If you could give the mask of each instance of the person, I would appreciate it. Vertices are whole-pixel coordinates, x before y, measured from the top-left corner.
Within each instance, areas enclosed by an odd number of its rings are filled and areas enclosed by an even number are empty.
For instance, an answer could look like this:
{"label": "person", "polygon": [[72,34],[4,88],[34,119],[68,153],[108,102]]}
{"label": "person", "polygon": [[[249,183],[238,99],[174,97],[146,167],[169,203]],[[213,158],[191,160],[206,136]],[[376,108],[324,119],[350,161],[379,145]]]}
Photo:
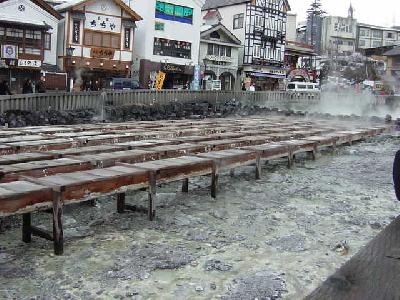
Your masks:
{"label": "person", "polygon": [[33,88],[31,79],[27,78],[29,79],[26,79],[23,85],[22,89],[22,93],[25,94],[29,94],[33,93]]}
{"label": "person", "polygon": [[36,92],[39,93],[46,93],[45,82],[43,75],[38,82],[36,84]]}
{"label": "person", "polygon": [[253,83],[252,83],[249,88],[249,91],[254,92],[255,91],[255,87]]}
{"label": "person", "polygon": [[0,83],[0,95],[12,95],[11,91],[10,90],[9,85],[7,80],[5,80]]}
{"label": "person", "polygon": [[244,82],[242,84],[242,89],[241,87],[242,91],[246,91],[246,86]]}

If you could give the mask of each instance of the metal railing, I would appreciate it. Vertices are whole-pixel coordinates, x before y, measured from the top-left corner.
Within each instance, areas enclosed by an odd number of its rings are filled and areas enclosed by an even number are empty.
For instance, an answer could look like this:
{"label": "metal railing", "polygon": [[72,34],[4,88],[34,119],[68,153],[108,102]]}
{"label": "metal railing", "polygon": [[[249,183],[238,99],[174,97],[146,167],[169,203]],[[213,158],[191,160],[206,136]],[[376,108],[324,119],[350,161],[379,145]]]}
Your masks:
{"label": "metal railing", "polygon": [[134,91],[114,91],[92,92],[80,92],[76,93],[56,92],[41,94],[34,94],[14,95],[0,96],[0,113],[12,110],[41,111],[45,111],[50,109],[63,111],[83,109],[94,109],[100,111],[106,106],[151,105],[164,105],[170,103],[181,103],[201,101],[207,101],[214,104],[220,104],[227,101],[234,100],[238,101],[244,105],[256,105],[263,106],[269,103],[284,102],[315,101],[319,101],[319,95],[311,96],[307,94],[301,95],[296,95],[283,91],[252,92],[242,91],[200,91],[178,90],[164,90],[160,91],[144,90],[136,90]]}

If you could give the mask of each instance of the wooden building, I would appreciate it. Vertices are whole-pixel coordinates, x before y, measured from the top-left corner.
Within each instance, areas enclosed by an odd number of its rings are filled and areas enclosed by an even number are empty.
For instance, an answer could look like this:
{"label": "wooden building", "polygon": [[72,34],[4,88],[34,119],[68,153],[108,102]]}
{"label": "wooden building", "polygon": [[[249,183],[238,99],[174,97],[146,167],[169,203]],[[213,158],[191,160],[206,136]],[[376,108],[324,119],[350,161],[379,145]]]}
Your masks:
{"label": "wooden building", "polygon": [[[13,93],[21,93],[23,82],[28,78],[34,82],[40,80],[41,75],[45,75],[49,69],[56,71],[57,25],[62,16],[49,5],[45,2],[41,0],[23,0],[19,1],[10,0],[6,1],[0,1],[0,43],[1,47],[0,70],[0,81],[7,80]],[[56,86],[49,86],[50,89]],[[53,83],[57,86],[57,81]]]}
{"label": "wooden building", "polygon": [[68,73],[70,89],[79,90],[97,90],[101,88],[112,88],[113,77],[130,77],[132,67],[134,34],[136,26],[136,22],[141,20],[141,17],[121,0],[114,0],[94,1],[84,0],[82,1],[73,1],[55,6],[56,10],[60,12],[64,17],[59,26],[61,35],[59,51],[59,65]]}

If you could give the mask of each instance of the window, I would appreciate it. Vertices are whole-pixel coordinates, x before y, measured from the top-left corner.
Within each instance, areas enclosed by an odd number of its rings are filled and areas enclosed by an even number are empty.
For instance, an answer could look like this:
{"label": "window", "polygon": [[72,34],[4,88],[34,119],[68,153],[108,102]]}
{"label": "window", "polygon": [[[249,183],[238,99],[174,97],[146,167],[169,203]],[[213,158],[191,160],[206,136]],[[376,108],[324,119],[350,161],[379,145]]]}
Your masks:
{"label": "window", "polygon": [[366,33],[364,29],[360,29],[360,36],[366,36]]}
{"label": "window", "polygon": [[253,56],[256,58],[260,58],[261,56],[261,46],[259,45],[254,45],[253,50]]}
{"label": "window", "polygon": [[210,34],[210,38],[216,39],[220,39],[220,34],[216,31],[215,31]]}
{"label": "window", "polygon": [[389,33],[391,32],[387,33],[387,38],[388,38],[392,39],[393,37],[393,33]]}
{"label": "window", "polygon": [[165,24],[161,22],[155,22],[155,30],[158,31],[164,31],[165,29]]}
{"label": "window", "polygon": [[256,15],[255,18],[255,26],[258,27],[264,27],[264,18],[261,16]]}
{"label": "window", "polygon": [[34,48],[30,47],[26,47],[24,53],[25,51],[25,54],[37,55],[41,55],[41,49]]}
{"label": "window", "polygon": [[192,24],[193,22],[193,8],[188,7],[164,2],[160,1],[156,1],[155,17],[161,19],[162,19],[179,22],[188,24]]}
{"label": "window", "polygon": [[45,33],[44,38],[44,49],[47,50],[51,50],[51,34],[49,33]]}
{"label": "window", "polygon": [[378,38],[382,38],[383,32],[378,30],[374,30],[372,34],[373,37]]}
{"label": "window", "polygon": [[155,55],[174,57],[188,59],[192,58],[191,57],[191,42],[172,40],[161,38],[154,38],[153,53]]}
{"label": "window", "polygon": [[242,14],[238,14],[234,15],[233,24],[233,29],[238,29],[243,28],[244,18],[244,13],[240,13]]}
{"label": "window", "polygon": [[353,41],[348,41],[348,45],[351,46],[355,45],[354,44]]}
{"label": "window", "polygon": [[110,33],[104,33],[89,31],[85,31],[85,35],[84,44],[87,46],[91,46],[107,48],[119,49],[121,48],[120,43],[120,39],[119,35],[117,35]]}
{"label": "window", "polygon": [[365,40],[360,40],[359,42],[359,46],[362,47],[366,45],[366,44]]}
{"label": "window", "polygon": [[380,41],[373,41],[372,46],[372,47],[376,48],[374,47],[381,47],[382,45]]}
{"label": "window", "polygon": [[208,44],[208,48],[207,53],[209,55],[221,56],[226,57],[231,57],[231,47],[227,46],[212,44]]}
{"label": "window", "polygon": [[5,28],[4,27],[0,27],[0,36],[4,36],[5,34]]}
{"label": "window", "polygon": [[41,31],[33,30],[26,30],[25,33],[26,40],[27,39],[40,40],[41,38]]}
{"label": "window", "polygon": [[19,38],[23,38],[23,30],[19,29],[11,28],[7,28],[6,35],[9,37]]}

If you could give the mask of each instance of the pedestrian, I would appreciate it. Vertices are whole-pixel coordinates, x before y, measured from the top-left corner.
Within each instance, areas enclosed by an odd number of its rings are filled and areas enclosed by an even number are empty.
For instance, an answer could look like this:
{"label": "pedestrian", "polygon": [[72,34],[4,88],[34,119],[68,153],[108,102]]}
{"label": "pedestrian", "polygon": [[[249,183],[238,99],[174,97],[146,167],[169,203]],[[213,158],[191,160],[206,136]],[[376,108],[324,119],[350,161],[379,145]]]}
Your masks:
{"label": "pedestrian", "polygon": [[255,87],[253,83],[252,83],[249,88],[249,91],[254,92],[255,91]]}
{"label": "pedestrian", "polygon": [[0,83],[0,95],[12,95],[11,91],[10,90],[9,85],[7,80],[5,80]]}
{"label": "pedestrian", "polygon": [[33,88],[31,79],[27,78],[29,79],[26,79],[23,85],[22,89],[22,93],[25,94],[32,94],[33,92]]}
{"label": "pedestrian", "polygon": [[45,82],[45,80],[43,76],[42,75],[40,79],[36,84],[36,93],[46,93]]}

